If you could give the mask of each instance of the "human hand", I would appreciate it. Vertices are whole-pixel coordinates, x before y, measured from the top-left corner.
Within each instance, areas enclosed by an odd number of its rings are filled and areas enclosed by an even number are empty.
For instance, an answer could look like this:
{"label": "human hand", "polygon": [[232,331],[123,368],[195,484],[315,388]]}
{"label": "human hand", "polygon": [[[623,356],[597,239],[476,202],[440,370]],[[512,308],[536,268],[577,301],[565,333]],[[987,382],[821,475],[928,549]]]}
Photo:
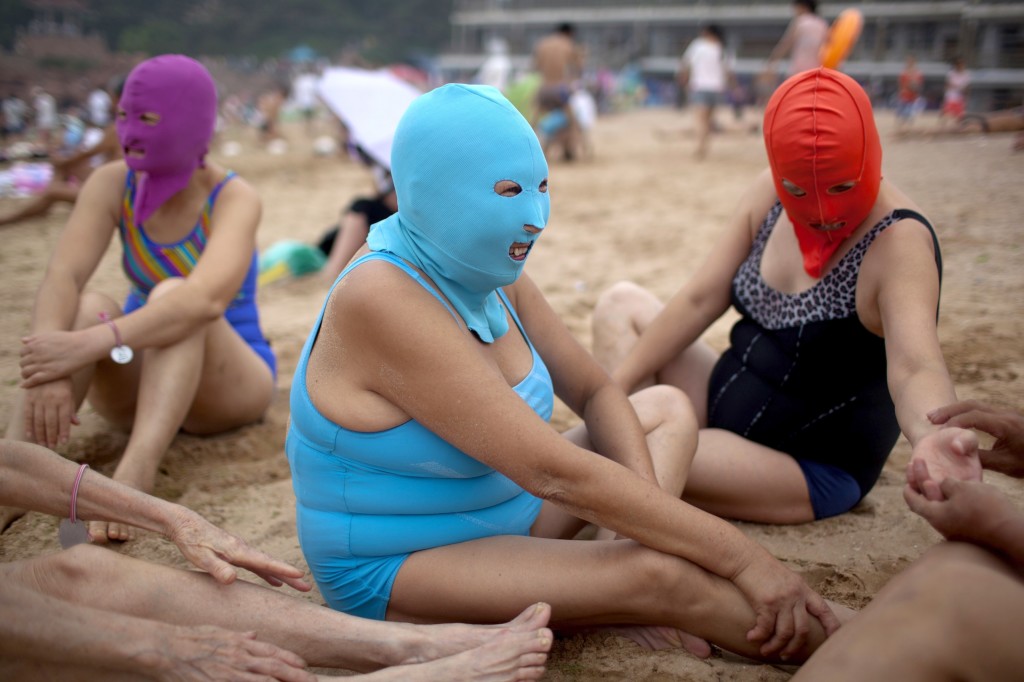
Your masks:
{"label": "human hand", "polygon": [[51,331],[34,334],[21,339],[22,343],[20,364],[22,381],[21,388],[28,388],[69,376],[76,371],[97,360],[93,355],[93,351],[83,340],[80,331]]}
{"label": "human hand", "polygon": [[26,389],[23,406],[24,418],[24,437],[31,442],[48,447],[52,449],[67,442],[70,435],[70,426],[80,424],[77,416],[72,383],[70,378],[61,378]]}
{"label": "human hand", "polygon": [[831,635],[841,624],[823,598],[815,592],[797,575],[785,567],[767,552],[762,551],[733,580],[755,611],[756,619],[754,627],[746,633],[749,642],[761,642],[760,653],[766,657],[777,655],[784,661],[801,652],[806,646],[813,617],[818,619],[827,635]]}
{"label": "human hand", "polygon": [[1000,549],[992,540],[997,537],[997,529],[1008,519],[1015,517],[1018,513],[1012,503],[993,486],[973,481],[962,481],[947,477],[939,486],[943,499],[932,500],[908,485],[904,489],[904,498],[911,510],[923,517],[948,540],[971,542]]}
{"label": "human hand", "polygon": [[934,501],[944,499],[938,485],[948,478],[969,481],[982,481],[982,471],[978,451],[978,441],[974,433],[964,429],[950,427],[937,430],[921,438],[914,447],[906,473],[907,482],[913,490]]}
{"label": "human hand", "polygon": [[212,680],[245,680],[268,679],[284,682],[315,682],[317,677],[305,669],[306,664],[298,655],[268,643],[257,640],[254,632],[240,633],[213,626],[175,626],[170,637],[161,638],[161,646],[156,657],[154,676],[163,682],[208,682]]}
{"label": "human hand", "polygon": [[969,429],[976,429],[994,436],[996,440],[991,449],[979,449],[981,463],[983,467],[1018,478],[1024,477],[1024,415],[1014,410],[997,408],[977,401],[964,401],[933,410],[927,416],[933,424]]}
{"label": "human hand", "polygon": [[232,566],[244,568],[254,573],[274,587],[286,584],[299,591],[306,592],[311,590],[311,586],[303,580],[304,572],[300,569],[275,559],[264,553],[251,547],[238,537],[212,524],[196,513],[181,506],[166,535],[179,549],[186,558],[199,568],[207,572],[222,584],[231,584],[237,577]]}

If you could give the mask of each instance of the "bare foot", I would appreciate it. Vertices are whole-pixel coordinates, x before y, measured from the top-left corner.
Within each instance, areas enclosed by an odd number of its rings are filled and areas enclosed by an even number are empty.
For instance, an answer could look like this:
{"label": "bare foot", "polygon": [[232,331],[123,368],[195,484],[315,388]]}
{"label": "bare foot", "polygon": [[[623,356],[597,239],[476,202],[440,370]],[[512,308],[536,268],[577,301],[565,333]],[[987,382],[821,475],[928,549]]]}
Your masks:
{"label": "bare foot", "polygon": [[502,630],[498,637],[487,643],[461,653],[424,663],[397,666],[362,676],[364,680],[378,682],[392,680],[408,682],[444,680],[448,682],[510,682],[540,679],[545,671],[545,664],[553,639],[552,631],[544,627],[526,631]]}
{"label": "bare foot", "polygon": [[131,526],[125,524],[114,522],[92,521],[88,523],[89,530],[90,542],[97,544],[104,544],[109,541],[126,542],[134,539],[136,535],[136,530]]}
{"label": "bare foot", "polygon": [[[94,544],[101,545],[107,542],[115,542],[124,543],[134,540],[138,535],[138,528],[128,524],[115,521],[89,521],[89,538]],[[120,483],[143,493],[152,493],[157,471],[139,470],[140,467],[126,464],[124,456],[111,477]]]}
{"label": "bare foot", "polygon": [[621,636],[633,641],[642,647],[655,651],[670,648],[681,648],[700,658],[708,658],[712,652],[710,645],[706,640],[678,629],[667,626],[630,626],[622,625],[598,628],[593,631],[602,631]]}
{"label": "bare foot", "polygon": [[449,624],[416,626],[417,631],[424,634],[427,640],[418,651],[401,663],[405,664],[422,663],[448,657],[480,647],[498,639],[509,633],[522,634],[534,633],[546,627],[550,618],[551,608],[547,603],[538,603],[525,608],[515,619],[503,624],[489,625]]}

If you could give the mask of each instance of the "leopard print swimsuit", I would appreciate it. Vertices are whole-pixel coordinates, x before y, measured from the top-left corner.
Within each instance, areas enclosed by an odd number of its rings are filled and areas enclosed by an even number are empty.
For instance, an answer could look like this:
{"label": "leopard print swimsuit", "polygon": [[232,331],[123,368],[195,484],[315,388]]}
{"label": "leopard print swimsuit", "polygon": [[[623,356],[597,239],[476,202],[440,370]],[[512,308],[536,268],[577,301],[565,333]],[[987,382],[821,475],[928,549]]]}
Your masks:
{"label": "leopard print swimsuit", "polygon": [[733,278],[732,303],[742,316],[730,333],[731,344],[714,369],[708,389],[708,426],[724,429],[802,460],[810,460],[837,467],[855,479],[862,497],[873,487],[900,432],[887,384],[884,340],[865,329],[856,314],[856,285],[863,257],[877,236],[898,221],[910,218],[925,224],[934,239],[936,262],[941,277],[939,246],[933,229],[924,217],[913,211],[899,208],[882,219],[811,288],[796,294],[781,293],[767,285],[759,273],[764,249],[783,209],[777,201],[761,224],[749,255]]}

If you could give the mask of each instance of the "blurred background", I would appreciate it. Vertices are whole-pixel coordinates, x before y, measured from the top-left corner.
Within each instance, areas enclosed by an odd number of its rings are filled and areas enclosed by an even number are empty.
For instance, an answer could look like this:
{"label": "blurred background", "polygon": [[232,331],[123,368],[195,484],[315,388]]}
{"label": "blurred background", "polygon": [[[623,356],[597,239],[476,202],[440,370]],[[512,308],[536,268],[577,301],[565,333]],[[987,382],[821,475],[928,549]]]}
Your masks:
{"label": "blurred background", "polygon": [[[532,46],[561,22],[571,22],[587,54],[585,79],[604,112],[615,107],[679,103],[678,87],[674,77],[682,51],[708,22],[719,25],[740,86],[736,96],[753,98],[751,84],[793,15],[788,0],[642,0],[634,3],[603,0],[305,0],[254,2],[242,0],[0,0],[0,93],[14,93],[25,99],[31,86],[39,85],[64,105],[84,98],[95,85],[123,73],[145,56],[175,51],[199,58],[212,70],[225,96],[249,98],[304,69],[322,70],[326,65],[374,66],[407,65],[406,77],[427,86],[448,81],[470,81],[495,49],[505,50],[514,74],[529,70]],[[897,91],[897,79],[906,57],[914,56],[924,77],[923,105],[939,107],[950,61],[962,56],[971,72],[969,110],[990,110],[1019,105],[1024,87],[1024,2],[997,0],[934,1],[888,0],[856,3],[820,3],[818,12],[829,22],[845,7],[858,7],[864,18],[863,33],[842,69],[866,85],[877,104],[889,104]]]}

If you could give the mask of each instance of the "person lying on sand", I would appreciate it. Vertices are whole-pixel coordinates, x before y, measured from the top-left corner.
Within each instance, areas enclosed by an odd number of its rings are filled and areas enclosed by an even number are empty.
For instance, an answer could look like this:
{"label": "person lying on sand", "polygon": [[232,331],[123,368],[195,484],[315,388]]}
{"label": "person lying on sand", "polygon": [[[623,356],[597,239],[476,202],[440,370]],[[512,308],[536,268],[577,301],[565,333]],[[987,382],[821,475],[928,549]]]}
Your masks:
{"label": "person lying on sand", "polygon": [[542,676],[553,633],[545,627],[551,611],[545,603],[528,606],[513,621],[497,626],[391,624],[360,619],[237,578],[234,566],[249,570],[275,587],[286,584],[302,592],[310,590],[301,570],[262,553],[188,509],[129,488],[34,444],[0,439],[0,502],[61,516],[68,514],[69,533],[86,534],[81,519],[115,522],[154,531],[169,539],[199,571],[181,570],[129,557],[84,543],[46,556],[0,564],[0,678],[19,681],[65,679],[102,681],[148,679],[182,682],[216,679],[260,679],[305,682],[317,679],[305,665],[373,672],[357,679],[449,682],[455,680],[507,681],[537,679]]}
{"label": "person lying on sand", "polygon": [[[104,127],[101,133],[95,139],[87,135],[81,148],[65,156],[51,155],[49,160],[53,168],[52,177],[41,193],[28,199],[25,203],[6,215],[0,217],[0,226],[16,223],[26,219],[45,215],[53,205],[62,202],[74,204],[78,197],[84,183],[94,170],[105,163],[122,157],[122,147],[118,140],[115,124],[111,124]],[[115,97],[112,108],[116,108],[116,101],[120,96],[121,84],[114,87]]]}

